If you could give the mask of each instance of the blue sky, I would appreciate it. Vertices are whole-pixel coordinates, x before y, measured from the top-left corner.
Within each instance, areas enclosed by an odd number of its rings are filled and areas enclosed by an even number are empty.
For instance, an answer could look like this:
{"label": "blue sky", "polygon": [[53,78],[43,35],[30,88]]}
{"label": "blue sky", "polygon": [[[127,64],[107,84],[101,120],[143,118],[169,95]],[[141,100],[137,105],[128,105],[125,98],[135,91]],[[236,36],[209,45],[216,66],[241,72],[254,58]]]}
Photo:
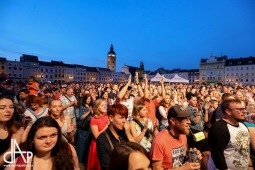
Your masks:
{"label": "blue sky", "polygon": [[90,66],[106,67],[106,57],[110,47],[110,43],[114,45],[114,49],[117,54],[117,72],[125,64],[138,67],[140,62],[143,61],[146,70],[154,70],[160,67],[167,69],[180,68],[184,69],[199,68],[199,62],[201,58],[208,58],[212,52],[215,56],[226,55],[230,58],[234,58],[255,56],[255,0],[151,0],[50,0],[0,0],[0,57],[4,57],[10,60],[18,59],[23,54],[37,55],[41,61],[49,61],[54,60],[61,61],[72,64],[80,64]]}

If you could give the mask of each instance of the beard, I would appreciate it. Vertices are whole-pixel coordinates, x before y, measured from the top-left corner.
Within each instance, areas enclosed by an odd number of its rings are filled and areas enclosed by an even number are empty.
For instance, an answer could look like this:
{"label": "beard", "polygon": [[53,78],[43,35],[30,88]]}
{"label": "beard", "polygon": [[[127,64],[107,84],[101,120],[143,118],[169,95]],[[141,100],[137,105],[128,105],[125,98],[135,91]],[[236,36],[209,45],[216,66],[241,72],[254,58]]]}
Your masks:
{"label": "beard", "polygon": [[180,134],[189,135],[190,131],[189,129],[182,126],[179,127],[179,126],[174,129]]}
{"label": "beard", "polygon": [[247,119],[245,118],[238,118],[234,117],[233,119],[238,122],[243,122]]}

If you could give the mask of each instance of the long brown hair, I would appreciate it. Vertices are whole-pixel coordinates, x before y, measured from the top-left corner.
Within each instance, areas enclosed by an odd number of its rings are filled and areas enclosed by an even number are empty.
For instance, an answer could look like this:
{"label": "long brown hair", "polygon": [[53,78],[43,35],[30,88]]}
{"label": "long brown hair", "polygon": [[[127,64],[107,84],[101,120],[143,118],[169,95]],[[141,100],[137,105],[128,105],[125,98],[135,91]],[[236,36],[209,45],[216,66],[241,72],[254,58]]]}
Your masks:
{"label": "long brown hair", "polygon": [[123,143],[114,148],[113,152],[111,156],[110,169],[113,170],[128,170],[129,162],[129,158],[132,152],[139,152],[147,157],[150,162],[150,168],[151,166],[151,162],[152,162],[150,157],[148,153],[145,149],[144,147],[143,147],[139,144],[132,142],[125,142],[127,143]]}
{"label": "long brown hair", "polygon": [[34,154],[36,151],[33,142],[35,135],[35,134],[40,128],[47,127],[53,127],[57,129],[58,133],[57,135],[58,137],[56,144],[53,148],[51,152],[52,161],[53,165],[52,166],[52,170],[57,170],[61,169],[65,170],[70,169],[74,169],[73,155],[72,154],[71,149],[68,143],[64,141],[64,139],[62,137],[62,133],[60,127],[57,122],[56,120],[49,116],[45,116],[36,120],[36,121],[32,126],[28,134],[28,136],[25,145],[27,151],[32,151]]}
{"label": "long brown hair", "polygon": [[[6,128],[9,136],[10,136],[18,130],[22,125],[22,124],[16,121],[15,118],[15,108],[12,116],[10,119],[10,120],[7,121],[4,128]],[[0,101],[4,99],[6,99],[12,101],[12,103],[14,103],[13,99],[7,96],[4,96],[0,98]]]}

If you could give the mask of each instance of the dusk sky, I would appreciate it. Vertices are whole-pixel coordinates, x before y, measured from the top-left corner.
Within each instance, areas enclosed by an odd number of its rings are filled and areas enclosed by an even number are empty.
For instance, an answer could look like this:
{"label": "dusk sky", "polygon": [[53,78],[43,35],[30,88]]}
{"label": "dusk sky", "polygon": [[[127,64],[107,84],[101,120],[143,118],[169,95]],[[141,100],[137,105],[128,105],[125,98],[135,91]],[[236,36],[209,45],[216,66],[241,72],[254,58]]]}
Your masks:
{"label": "dusk sky", "polygon": [[139,67],[140,61],[144,62],[145,70],[154,70],[160,67],[167,69],[179,68],[184,69],[188,69],[199,68],[199,63],[201,58],[208,58],[212,53],[216,56],[226,55],[230,58],[235,58],[255,56],[255,0],[249,0],[131,0],[21,0],[0,0],[0,57],[4,57],[10,60],[18,60],[22,54],[37,55],[40,61],[52,61],[50,60],[62,61],[68,64],[81,64],[87,66],[91,66],[106,67],[107,54],[112,43],[117,56],[117,71],[121,71],[122,66],[125,64],[132,66]]}

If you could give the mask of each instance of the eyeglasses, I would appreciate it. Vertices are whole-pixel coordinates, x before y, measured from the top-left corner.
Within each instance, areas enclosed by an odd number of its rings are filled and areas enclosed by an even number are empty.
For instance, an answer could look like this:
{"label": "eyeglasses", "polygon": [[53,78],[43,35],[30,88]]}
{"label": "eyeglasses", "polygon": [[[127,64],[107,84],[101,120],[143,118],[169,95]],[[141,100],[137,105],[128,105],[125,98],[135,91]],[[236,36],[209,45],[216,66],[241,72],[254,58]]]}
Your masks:
{"label": "eyeglasses", "polygon": [[241,112],[246,111],[246,108],[233,108],[231,109],[227,109],[230,110],[236,110]]}

